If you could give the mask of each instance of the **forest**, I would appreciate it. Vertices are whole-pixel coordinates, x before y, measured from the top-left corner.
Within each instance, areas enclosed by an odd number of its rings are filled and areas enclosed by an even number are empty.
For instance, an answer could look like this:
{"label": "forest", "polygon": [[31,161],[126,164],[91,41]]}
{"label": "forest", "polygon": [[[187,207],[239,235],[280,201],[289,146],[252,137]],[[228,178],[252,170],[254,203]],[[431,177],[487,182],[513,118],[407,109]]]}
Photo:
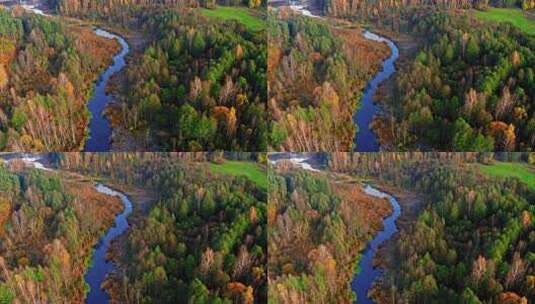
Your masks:
{"label": "forest", "polygon": [[107,65],[118,46],[114,41],[96,37],[89,28],[82,28],[32,14],[27,14],[20,7],[9,11],[0,7],[0,150],[19,151],[63,151],[80,150],[86,135],[86,129],[89,119],[89,113],[86,109],[86,102],[91,94],[93,82],[101,70]]}
{"label": "forest", "polygon": [[[532,151],[535,144],[534,79],[532,75],[535,64],[535,37],[529,30],[533,23],[532,10],[535,6],[534,1],[479,1],[364,1],[312,1],[311,9],[320,8],[333,24],[340,16],[348,22],[371,24],[375,31],[394,40],[401,50],[402,59],[397,64],[399,71],[381,89],[378,100],[385,94],[386,100],[382,99],[383,112],[377,116],[372,126],[380,137],[381,144],[384,149],[395,151],[417,150],[460,151]],[[288,134],[306,129],[292,116],[295,126],[288,131],[274,118],[272,141],[287,138]],[[325,133],[333,119],[327,114],[320,122],[314,121],[313,125]],[[300,82],[301,87],[314,84],[318,77]],[[301,46],[298,53],[304,56],[310,51]],[[344,98],[330,94],[329,100],[342,100]],[[311,23],[319,22],[317,18],[307,18]],[[418,45],[412,50],[404,52],[412,44]],[[339,37],[338,33],[328,33],[329,37]],[[311,90],[299,88],[299,93]],[[282,73],[286,82],[290,77]],[[493,13],[483,14],[491,8]],[[512,8],[506,11],[495,8]],[[273,78],[269,70],[268,79]],[[283,35],[275,32],[274,37]],[[289,69],[295,73],[298,68]],[[348,61],[357,56],[351,55]],[[320,75],[329,75],[323,71]],[[522,9],[530,12],[522,13]]]}
{"label": "forest", "polygon": [[531,151],[535,145],[535,80],[534,76],[535,56],[535,36],[524,33],[519,29],[508,24],[493,24],[478,21],[464,14],[437,12],[421,16],[409,23],[410,31],[415,35],[426,38],[426,43],[411,64],[403,68],[396,79],[394,90],[387,102],[387,107],[392,110],[393,117],[386,117],[395,128],[390,128],[388,137],[392,138],[394,148],[400,150],[414,149],[452,151]]}
{"label": "forest", "polygon": [[336,17],[366,19],[373,19],[379,21],[384,20],[393,19],[395,15],[400,13],[411,7],[421,7],[447,9],[467,9],[471,8],[484,9],[491,6],[500,7],[518,7],[527,10],[535,8],[535,2],[532,0],[392,0],[380,0],[376,1],[364,0],[355,0],[351,1],[343,0],[312,0],[313,4],[321,9],[325,15]]}
{"label": "forest", "polygon": [[278,164],[276,168],[268,171],[269,194],[268,207],[268,251],[269,303],[350,303],[355,299],[349,284],[359,259],[359,253],[365,248],[367,240],[381,228],[381,219],[392,210],[386,200],[373,198],[364,194],[354,181],[333,181],[332,177],[321,174],[312,174],[306,171]]}
{"label": "forest", "polygon": [[149,149],[191,151],[234,150],[241,151],[266,151],[268,124],[265,102],[267,97],[265,32],[252,29],[240,22],[207,17],[197,11],[184,11],[162,10],[147,17],[143,22],[145,33],[155,33],[150,44],[126,69],[126,79],[119,89],[121,105],[115,116],[119,125],[129,130]]}
{"label": "forest", "polygon": [[270,91],[268,104],[272,123],[270,135],[270,149],[277,151],[348,151],[352,150],[356,127],[352,122],[353,112],[357,109],[361,93],[366,83],[379,68],[379,64],[390,53],[385,45],[369,41],[361,37],[361,29],[347,26],[334,26],[316,19],[300,16],[289,10],[281,10],[277,12],[270,12],[268,16],[268,84]]}
{"label": "forest", "polygon": [[266,261],[267,257],[266,216],[267,190],[256,182],[240,175],[224,174],[213,171],[206,160],[223,165],[228,157],[245,160],[265,172],[265,154],[239,153],[229,155],[198,153],[87,153],[81,154],[67,153],[57,155],[56,164],[66,170],[105,178],[117,183],[148,189],[158,194],[156,202],[133,217],[125,240],[124,253],[117,258],[125,270],[114,276],[112,300],[124,303],[267,303]]}
{"label": "forest", "polygon": [[9,164],[0,163],[0,303],[82,303],[88,290],[83,276],[90,261],[92,249],[103,231],[113,223],[113,216],[123,208],[120,201],[96,192],[91,184],[71,179],[65,179],[54,174],[44,173],[40,170],[25,168],[24,164],[14,161]]}
{"label": "forest", "polygon": [[[381,281],[375,300],[387,303],[525,303],[535,297],[534,273],[535,227],[533,220],[535,213],[535,188],[518,178],[489,174],[479,167],[505,162],[513,164],[534,163],[535,159],[533,154],[452,153],[413,153],[347,154],[339,153],[330,156],[330,168],[338,172],[374,178],[402,188],[425,194],[425,204],[412,223],[403,228],[396,242],[393,254],[397,257],[394,264],[387,264],[386,279]],[[533,180],[533,166],[529,174]]]}
{"label": "forest", "polygon": [[267,0],[129,0],[125,1],[111,0],[100,1],[96,0],[88,0],[84,1],[72,0],[48,0],[47,2],[50,7],[56,10],[59,14],[84,18],[101,19],[110,18],[125,19],[125,17],[134,13],[138,14],[144,11],[159,8],[171,8],[178,9],[204,7],[207,8],[213,8],[217,5],[232,6],[245,6],[251,8],[265,7],[267,4]]}

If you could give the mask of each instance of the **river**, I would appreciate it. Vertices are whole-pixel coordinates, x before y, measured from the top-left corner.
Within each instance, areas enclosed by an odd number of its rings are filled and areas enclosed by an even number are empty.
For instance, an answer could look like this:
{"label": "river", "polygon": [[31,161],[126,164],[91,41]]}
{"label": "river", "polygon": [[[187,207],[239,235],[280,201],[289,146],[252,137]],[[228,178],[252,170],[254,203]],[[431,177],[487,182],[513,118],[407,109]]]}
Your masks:
{"label": "river", "polygon": [[[88,108],[91,114],[91,118],[89,124],[88,136],[84,146],[84,151],[89,152],[102,152],[109,151],[111,146],[111,137],[112,131],[108,120],[102,115],[105,108],[108,104],[111,97],[106,92],[106,87],[111,76],[123,69],[126,64],[125,57],[130,51],[130,47],[124,38],[116,34],[114,34],[99,28],[94,28],[94,32],[98,36],[109,39],[116,39],[121,46],[121,50],[113,58],[113,62],[99,77],[94,89],[92,97],[88,102]],[[32,4],[22,4],[23,8],[38,15],[49,17],[54,17],[46,13],[36,5]]]}
{"label": "river", "polygon": [[378,139],[376,134],[370,127],[371,122],[380,109],[378,105],[374,103],[374,97],[376,94],[378,87],[395,73],[395,63],[399,56],[399,50],[393,41],[373,33],[369,31],[365,31],[363,36],[367,39],[379,42],[383,42],[387,44],[391,50],[391,54],[389,58],[384,61],[382,70],[368,83],[363,93],[359,108],[353,116],[354,123],[356,123],[358,128],[354,141],[355,150],[359,152],[374,152],[379,151],[380,147]]}
{"label": "river", "polygon": [[113,57],[113,64],[106,69],[97,82],[92,97],[88,103],[88,107],[91,114],[91,119],[89,123],[89,136],[84,146],[84,151],[91,152],[101,152],[110,150],[111,142],[110,143],[112,131],[108,120],[102,115],[103,111],[110,101],[111,96],[106,94],[106,87],[111,76],[123,69],[126,64],[125,57],[131,49],[125,39],[120,36],[98,28],[95,30],[95,34],[101,37],[112,39],[116,39],[120,44],[122,48],[120,52]]}
{"label": "river", "polygon": [[[374,131],[370,128],[370,124],[378,113],[380,109],[378,105],[375,104],[374,99],[378,88],[381,84],[395,73],[395,63],[399,56],[399,50],[395,43],[388,39],[366,30],[363,34],[364,38],[378,42],[386,43],[391,51],[391,55],[383,63],[382,68],[367,85],[365,89],[358,109],[353,116],[353,123],[357,125],[357,129],[354,139],[355,152],[375,152],[381,150],[377,136]],[[312,11],[309,2],[305,0],[299,1],[290,1],[290,8],[295,11],[299,12],[305,16],[322,19],[324,18],[319,15],[315,15]]]}
{"label": "river", "polygon": [[374,238],[368,243],[365,251],[362,255],[358,267],[358,271],[351,284],[352,290],[356,293],[357,299],[355,303],[362,304],[369,304],[373,303],[368,297],[368,293],[372,287],[373,283],[382,273],[382,269],[374,267],[373,263],[374,257],[380,245],[392,237],[398,230],[396,223],[397,218],[401,215],[401,207],[396,199],[392,196],[376,189],[369,185],[367,185],[364,190],[366,194],[381,198],[387,198],[392,205],[393,211],[391,215],[383,220],[384,227],[382,231],[378,232]]}
{"label": "river", "polygon": [[91,265],[87,271],[85,277],[85,281],[90,285],[90,291],[86,299],[86,303],[91,304],[97,304],[108,303],[109,299],[109,295],[101,287],[101,286],[105,279],[107,274],[111,273],[115,268],[115,264],[111,261],[107,261],[106,256],[112,241],[126,231],[129,227],[127,219],[132,211],[132,203],[126,195],[101,184],[97,184],[96,189],[98,192],[113,196],[119,197],[124,205],[124,209],[122,213],[116,216],[115,221],[115,225],[109,229],[106,233],[100,240],[93,253]]}
{"label": "river", "polygon": [[[110,248],[112,241],[128,230],[129,226],[127,219],[133,209],[132,203],[128,197],[123,193],[112,189],[105,185],[101,184],[95,184],[96,191],[111,196],[119,197],[124,205],[123,211],[115,217],[114,226],[108,229],[104,236],[99,240],[94,249],[92,256],[91,263],[84,277],[86,282],[90,287],[90,291],[86,298],[86,304],[103,304],[109,302],[109,295],[101,287],[107,275],[111,273],[116,267],[114,263],[106,260],[106,254]],[[45,171],[56,171],[53,169],[45,166],[42,159],[47,157],[46,154],[10,153],[0,154],[0,158],[5,160],[6,162],[10,162],[16,159],[23,161],[26,166]]]}

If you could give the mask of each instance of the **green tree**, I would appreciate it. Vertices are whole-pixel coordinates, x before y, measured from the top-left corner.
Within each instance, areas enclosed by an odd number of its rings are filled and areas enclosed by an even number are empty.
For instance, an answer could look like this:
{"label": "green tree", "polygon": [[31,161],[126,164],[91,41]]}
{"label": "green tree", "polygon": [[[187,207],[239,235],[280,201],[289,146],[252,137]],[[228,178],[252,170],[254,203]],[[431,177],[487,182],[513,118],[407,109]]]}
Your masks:
{"label": "green tree", "polygon": [[194,35],[192,43],[192,54],[197,57],[200,57],[204,55],[206,44],[205,40],[203,36],[205,36],[199,31],[197,31]]}

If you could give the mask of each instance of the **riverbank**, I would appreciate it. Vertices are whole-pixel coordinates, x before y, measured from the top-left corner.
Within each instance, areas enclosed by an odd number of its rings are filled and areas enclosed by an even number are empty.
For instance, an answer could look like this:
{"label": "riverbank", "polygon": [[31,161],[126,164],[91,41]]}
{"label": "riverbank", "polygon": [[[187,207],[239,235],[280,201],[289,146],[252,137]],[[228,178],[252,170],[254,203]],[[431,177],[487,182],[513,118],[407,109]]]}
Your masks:
{"label": "riverbank", "polygon": [[[91,79],[87,79],[91,89],[84,111],[84,121],[79,123],[76,150],[95,151],[110,151],[112,142],[135,142],[129,139],[127,130],[119,133],[113,131],[111,126],[113,117],[109,114],[114,107],[118,93],[113,87],[112,81],[124,78],[123,69],[127,63],[126,58],[130,59],[132,51],[140,52],[146,46],[148,39],[145,34],[125,27],[94,20],[88,20],[53,14],[46,4],[37,5],[23,5],[24,10],[31,11],[32,13],[57,20],[86,40],[78,44],[80,48],[92,54],[96,53],[101,69]],[[134,150],[139,151],[144,150],[140,145],[128,144],[123,144],[114,150]],[[103,46],[113,45],[113,48],[107,47],[105,52],[101,51]],[[98,40],[97,44],[91,40]],[[100,60],[105,56],[106,60]]]}
{"label": "riverbank", "polygon": [[[393,97],[395,85],[399,73],[395,73],[379,86],[373,99],[377,103],[379,110],[372,123],[371,128],[376,135],[380,145],[384,151],[394,151],[393,140],[395,130],[395,126],[390,122],[389,118],[393,111],[392,107],[396,107],[390,101]],[[381,29],[374,29],[375,32],[380,33],[381,36],[387,37],[395,43],[399,51],[399,57],[395,63],[396,70],[399,71],[413,62],[421,46],[422,42],[415,37],[404,33],[398,33]]]}
{"label": "riverbank", "polygon": [[372,127],[373,120],[378,113],[380,109],[377,105],[374,99],[379,86],[391,77],[396,71],[395,64],[399,56],[399,51],[395,43],[384,37],[369,31],[365,31],[364,37],[369,40],[384,43],[390,48],[390,56],[382,62],[382,67],[379,71],[367,84],[362,96],[359,109],[353,114],[353,119],[357,126],[358,130],[355,136],[354,143],[355,151],[362,152],[376,152],[380,150],[379,140]]}
{"label": "riverbank", "polygon": [[122,31],[121,34],[131,47],[130,52],[125,58],[126,64],[125,68],[122,72],[114,74],[109,80],[106,92],[112,96],[109,101],[103,112],[103,116],[108,120],[111,128],[110,143],[110,151],[153,151],[159,149],[150,149],[151,145],[148,134],[143,133],[139,134],[125,128],[123,120],[124,112],[127,107],[124,107],[125,100],[122,100],[125,91],[125,87],[128,68],[132,63],[139,59],[138,57],[142,55],[150,40],[145,33],[138,31],[131,30]]}
{"label": "riverbank", "polygon": [[397,244],[400,236],[400,232],[405,230],[411,225],[413,225],[420,212],[424,206],[424,198],[420,195],[382,182],[375,185],[376,188],[388,193],[395,197],[401,207],[401,213],[396,222],[398,229],[397,233],[379,247],[373,261],[374,267],[378,267],[382,269],[382,275],[377,278],[369,291],[368,296],[376,303],[391,303],[392,301],[388,292],[390,289],[383,286],[383,282],[389,279],[388,274],[389,269],[393,269],[393,267],[397,267],[399,259],[397,255]]}
{"label": "riverbank", "polygon": [[89,122],[88,137],[84,146],[84,151],[95,152],[110,151],[111,130],[110,123],[103,113],[113,96],[107,95],[107,87],[109,79],[115,74],[120,72],[126,65],[125,57],[130,51],[130,46],[123,37],[98,28],[94,30],[97,35],[108,39],[117,40],[121,46],[120,52],[115,54],[113,58],[113,64],[108,67],[100,76],[94,88],[92,97],[88,102],[87,106],[91,114],[91,118]]}
{"label": "riverbank", "polygon": [[[126,250],[126,244],[128,236],[128,231],[113,239],[106,255],[106,261],[114,263],[115,268],[112,272],[108,273],[102,284],[102,288],[106,291],[109,296],[109,304],[114,304],[125,303],[124,297],[125,287],[123,284],[123,275],[127,267]],[[158,195],[152,191],[122,184],[109,183],[110,187],[122,192],[128,196],[133,206],[132,212],[128,218],[129,227],[137,225],[146,217],[152,206],[158,199]]]}

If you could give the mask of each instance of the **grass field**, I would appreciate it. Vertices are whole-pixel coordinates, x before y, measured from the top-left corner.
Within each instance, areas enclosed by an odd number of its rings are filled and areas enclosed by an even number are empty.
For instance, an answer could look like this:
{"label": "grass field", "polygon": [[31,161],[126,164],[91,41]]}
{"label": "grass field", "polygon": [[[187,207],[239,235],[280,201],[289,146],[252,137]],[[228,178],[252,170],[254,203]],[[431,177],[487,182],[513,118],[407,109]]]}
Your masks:
{"label": "grass field", "polygon": [[219,18],[225,20],[235,20],[243,24],[251,30],[258,31],[264,29],[266,25],[264,20],[257,16],[255,11],[247,8],[241,7],[236,7],[218,6],[214,9],[209,9],[201,8],[201,11],[205,16]]}
{"label": "grass field", "polygon": [[530,14],[519,9],[490,8],[486,11],[475,11],[475,15],[479,18],[483,20],[498,22],[509,22],[511,23],[525,32],[531,34],[535,34],[535,18],[527,14]]}
{"label": "grass field", "polygon": [[233,161],[227,160],[222,164],[210,164],[210,169],[214,172],[228,175],[237,176],[245,176],[250,179],[257,184],[257,185],[267,191],[267,176],[265,171],[257,164],[252,162],[238,161]]}
{"label": "grass field", "polygon": [[535,190],[535,168],[524,163],[497,162],[492,165],[480,165],[480,169],[483,173],[494,176],[507,177],[515,177],[519,178],[522,182],[526,183],[529,187]]}

